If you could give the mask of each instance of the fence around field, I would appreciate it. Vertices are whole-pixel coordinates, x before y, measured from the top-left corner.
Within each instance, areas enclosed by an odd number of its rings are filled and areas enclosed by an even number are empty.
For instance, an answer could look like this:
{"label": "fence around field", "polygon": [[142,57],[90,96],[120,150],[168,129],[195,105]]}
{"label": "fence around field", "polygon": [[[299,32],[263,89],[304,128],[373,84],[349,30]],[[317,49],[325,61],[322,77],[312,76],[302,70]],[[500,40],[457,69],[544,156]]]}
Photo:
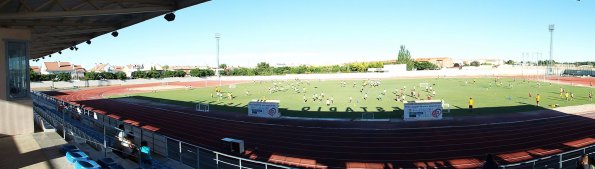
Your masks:
{"label": "fence around field", "polygon": [[[146,141],[148,145],[154,153],[165,157],[186,168],[200,168],[209,169],[213,168],[222,169],[293,169],[290,167],[274,164],[243,158],[212,150],[188,143],[171,137],[129,124],[95,112],[83,109],[83,107],[78,106],[67,103],[40,92],[33,91],[31,94],[36,121],[42,121],[54,127],[58,133],[62,135],[65,139],[70,139],[80,143],[86,143],[98,150],[106,152],[115,151],[119,151],[117,135],[121,130],[117,128],[121,123],[125,127],[124,131],[130,135],[134,136],[133,144],[140,145],[141,141]],[[156,160],[158,168],[172,168],[160,163]],[[62,104],[64,108],[60,108]]]}
{"label": "fence around field", "polygon": [[[31,95],[33,100],[33,107],[35,115],[37,121],[45,121],[54,127],[58,133],[62,134],[65,139],[69,137],[73,139],[77,142],[85,142],[97,149],[104,151],[108,151],[119,150],[114,147],[117,142],[117,133],[121,131],[116,127],[122,123],[127,131],[134,136],[134,144],[140,145],[141,141],[146,141],[153,152],[172,160],[189,168],[246,169],[292,169],[290,167],[247,159],[212,150],[195,145],[167,136],[128,124],[124,122],[92,111],[86,110],[81,107],[67,103],[47,95],[40,92],[33,91]],[[551,168],[566,169],[575,168],[579,157],[583,154],[595,154],[595,145],[590,145],[585,147],[519,163],[500,165],[500,169],[542,168]],[[64,109],[60,110],[58,105],[65,105]]]}
{"label": "fence around field", "polygon": [[[543,75],[547,72],[545,67],[528,66],[522,67],[519,66],[515,67],[495,68],[487,67],[466,67],[462,70],[456,69],[429,70],[419,71],[406,71],[396,72],[374,73],[340,73],[318,74],[295,74],[264,76],[222,76],[220,80],[229,81],[242,81],[265,80],[289,80],[298,78],[301,79],[321,79],[325,80],[342,79],[370,79],[395,78],[437,77],[478,76],[536,76]],[[220,79],[215,76],[203,78],[195,77],[183,77],[156,79],[140,79],[118,80],[77,80],[65,82],[61,81],[57,82],[49,81],[35,82],[31,82],[31,88],[70,88],[91,87],[120,85],[143,84],[151,83],[174,82],[192,82],[209,80],[210,81],[215,81]],[[555,75],[559,75],[567,68],[556,68]]]}

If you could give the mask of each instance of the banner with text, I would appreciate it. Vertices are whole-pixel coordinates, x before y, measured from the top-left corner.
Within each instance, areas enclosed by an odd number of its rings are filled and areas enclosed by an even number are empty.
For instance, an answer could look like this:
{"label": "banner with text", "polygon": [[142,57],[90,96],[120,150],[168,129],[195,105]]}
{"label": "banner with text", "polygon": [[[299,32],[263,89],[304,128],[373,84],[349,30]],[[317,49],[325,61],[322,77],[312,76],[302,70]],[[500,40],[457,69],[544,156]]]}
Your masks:
{"label": "banner with text", "polygon": [[251,116],[257,117],[272,118],[278,118],[282,115],[279,111],[279,101],[275,100],[260,101],[254,100],[248,103],[248,115]]}
{"label": "banner with text", "polygon": [[438,120],[442,119],[442,102],[439,100],[430,100],[426,101],[420,101],[408,102],[404,104],[404,113],[403,118],[405,121],[424,120]]}

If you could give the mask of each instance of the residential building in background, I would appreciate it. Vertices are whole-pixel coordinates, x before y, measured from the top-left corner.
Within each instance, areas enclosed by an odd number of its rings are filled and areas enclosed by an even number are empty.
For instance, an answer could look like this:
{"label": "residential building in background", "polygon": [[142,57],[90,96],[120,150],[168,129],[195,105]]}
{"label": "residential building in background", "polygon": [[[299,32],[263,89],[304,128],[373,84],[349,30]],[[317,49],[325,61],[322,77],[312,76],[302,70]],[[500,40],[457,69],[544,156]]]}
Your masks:
{"label": "residential building in background", "polygon": [[156,70],[160,71],[164,70],[162,66],[158,64],[146,64],[148,65],[143,65],[142,71],[149,71],[153,69]]}
{"label": "residential building in background", "polygon": [[108,63],[96,63],[94,67],[89,70],[91,72],[101,73],[102,72],[109,72],[110,68]]}
{"label": "residential building in background", "polygon": [[32,71],[39,74],[41,73],[41,67],[39,66],[31,66]]}
{"label": "residential building in background", "polygon": [[429,62],[434,64],[440,67],[441,68],[445,68],[454,67],[454,64],[452,59],[448,57],[440,57],[438,58],[415,58],[415,61],[418,62]]}
{"label": "residential building in background", "polygon": [[170,69],[176,71],[181,70],[185,72],[187,73],[185,74],[189,74],[191,70],[199,68],[198,66],[171,66]]}
{"label": "residential building in background", "polygon": [[72,64],[69,62],[63,62],[57,61],[59,62],[44,62],[40,70],[41,75],[42,74],[54,74],[67,73],[71,74],[73,80],[78,80],[83,78],[86,71],[81,65],[76,65]]}
{"label": "residential building in background", "polygon": [[142,64],[129,64],[125,66],[124,66],[122,71],[125,73],[127,77],[132,77],[132,72],[139,71],[143,70],[144,69],[144,65]]}

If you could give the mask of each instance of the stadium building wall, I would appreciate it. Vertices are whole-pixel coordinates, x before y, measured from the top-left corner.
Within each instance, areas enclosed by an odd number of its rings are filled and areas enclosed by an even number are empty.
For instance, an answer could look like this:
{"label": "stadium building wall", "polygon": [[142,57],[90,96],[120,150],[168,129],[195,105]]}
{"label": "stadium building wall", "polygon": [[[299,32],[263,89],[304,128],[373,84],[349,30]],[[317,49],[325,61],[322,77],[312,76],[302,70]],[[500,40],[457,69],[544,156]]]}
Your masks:
{"label": "stadium building wall", "polygon": [[7,67],[7,59],[5,47],[5,40],[29,41],[31,36],[30,30],[10,29],[0,28],[0,66],[0,88],[0,136],[5,135],[16,135],[32,133],[34,132],[32,101],[30,98],[21,98],[13,100],[8,98],[8,82],[7,78],[8,74]]}

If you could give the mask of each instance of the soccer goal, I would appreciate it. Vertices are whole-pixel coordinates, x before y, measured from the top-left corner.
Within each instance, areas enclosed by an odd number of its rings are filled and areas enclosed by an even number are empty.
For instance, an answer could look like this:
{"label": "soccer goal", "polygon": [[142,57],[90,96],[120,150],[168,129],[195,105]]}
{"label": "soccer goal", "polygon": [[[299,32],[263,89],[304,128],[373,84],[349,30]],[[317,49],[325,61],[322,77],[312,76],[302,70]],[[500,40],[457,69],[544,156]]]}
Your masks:
{"label": "soccer goal", "polygon": [[443,110],[446,109],[449,114],[450,112],[450,104],[443,102],[442,101],[442,106]]}
{"label": "soccer goal", "polygon": [[425,89],[429,87],[429,83],[419,83],[420,88]]}
{"label": "soccer goal", "polygon": [[203,103],[198,103],[196,106],[196,111],[201,112],[209,112],[210,108],[209,110],[209,104]]}
{"label": "soccer goal", "polygon": [[361,119],[375,119],[374,114],[375,113],[364,113],[360,114],[362,115]]}

